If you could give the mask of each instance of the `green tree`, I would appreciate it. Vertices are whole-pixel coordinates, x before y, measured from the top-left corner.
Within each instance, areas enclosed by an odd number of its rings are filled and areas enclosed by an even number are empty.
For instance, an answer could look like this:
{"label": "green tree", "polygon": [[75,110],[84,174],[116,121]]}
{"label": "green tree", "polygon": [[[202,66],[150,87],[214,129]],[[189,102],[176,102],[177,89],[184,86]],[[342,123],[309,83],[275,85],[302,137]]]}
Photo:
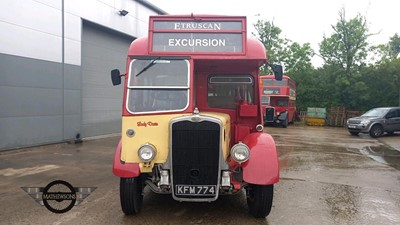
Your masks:
{"label": "green tree", "polygon": [[396,33],[395,35],[391,37],[389,43],[388,42],[389,50],[389,55],[393,58],[398,58],[400,55],[400,36]]}
{"label": "green tree", "polygon": [[339,19],[335,26],[331,25],[334,31],[332,35],[328,37],[324,36],[322,41],[320,44],[320,55],[325,62],[324,67],[336,68],[335,73],[327,74],[329,76],[334,76],[334,79],[327,79],[334,81],[335,86],[332,95],[336,97],[338,104],[351,108],[356,108],[361,102],[368,101],[367,86],[360,78],[360,70],[367,65],[366,64],[369,46],[367,39],[373,34],[368,33],[369,30],[367,24],[366,18],[359,14],[354,18],[346,21],[345,12],[344,8],[339,11]]}
{"label": "green tree", "polygon": [[359,68],[364,65],[367,57],[368,44],[367,40],[369,36],[374,35],[368,33],[368,28],[366,18],[359,14],[354,18],[347,21],[345,17],[345,9],[341,9],[339,12],[339,20],[335,26],[331,25],[334,32],[330,37],[323,37],[323,40],[320,44],[320,54],[326,64],[334,65],[338,65],[342,67],[345,73],[345,75],[349,80],[354,73],[358,72]]}
{"label": "green tree", "polygon": [[273,22],[268,21],[258,20],[254,26],[257,33],[251,33],[255,36],[263,43],[267,52],[268,56],[269,62],[274,63],[276,63],[280,61],[278,52],[280,52],[282,47],[281,47],[284,40],[279,37],[279,36],[282,31],[279,27],[275,26]]}
{"label": "green tree", "polygon": [[[268,21],[258,20],[256,24],[254,25],[257,33],[252,35],[257,37],[264,45],[268,54],[269,62],[282,64],[285,70],[284,73],[288,75],[297,82],[297,106],[306,108],[306,104],[317,99],[318,93],[317,95],[318,86],[312,86],[316,80],[312,74],[314,69],[311,62],[311,58],[315,54],[308,42],[302,45],[285,38],[286,39],[281,38],[280,35],[282,31],[279,27],[275,26],[273,22]],[[260,72],[266,74],[272,73],[265,67]],[[311,88],[313,91],[310,92]]]}
{"label": "green tree", "polygon": [[[285,69],[285,74],[291,74],[291,72],[308,70],[312,69],[311,58],[314,54],[314,52],[308,43],[302,45],[296,42],[294,42],[288,39],[284,39],[280,37],[282,31],[279,27],[275,26],[273,22],[268,21],[258,20],[254,26],[257,33],[252,35],[257,37],[264,45],[267,51],[270,64],[271,63],[278,63],[283,65]],[[267,68],[263,68],[265,73]]]}
{"label": "green tree", "polygon": [[375,59],[379,62],[377,63],[384,63],[390,61],[392,61],[399,57],[400,57],[400,37],[396,32],[396,34],[392,36],[387,44],[377,45],[379,46],[373,46],[371,50],[374,51],[376,57],[377,55],[378,59]]}
{"label": "green tree", "polygon": [[395,59],[391,61],[385,61],[381,63],[375,65],[371,65],[363,70],[361,79],[368,87],[369,100],[362,104],[358,105],[357,109],[361,110],[365,110],[376,107],[393,106],[400,105],[400,59]]}

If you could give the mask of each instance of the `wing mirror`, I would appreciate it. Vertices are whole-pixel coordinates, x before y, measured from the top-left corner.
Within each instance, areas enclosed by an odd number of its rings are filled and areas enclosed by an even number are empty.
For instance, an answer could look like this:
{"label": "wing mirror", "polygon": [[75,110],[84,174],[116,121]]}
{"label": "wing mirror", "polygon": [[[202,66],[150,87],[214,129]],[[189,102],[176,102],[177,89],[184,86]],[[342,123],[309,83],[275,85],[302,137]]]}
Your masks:
{"label": "wing mirror", "polygon": [[119,70],[117,69],[115,69],[111,71],[111,77],[112,83],[114,86],[122,84],[121,83],[121,75]]}
{"label": "wing mirror", "polygon": [[283,77],[283,67],[281,65],[273,64],[269,64],[269,65],[274,73],[275,77],[276,80],[281,81]]}

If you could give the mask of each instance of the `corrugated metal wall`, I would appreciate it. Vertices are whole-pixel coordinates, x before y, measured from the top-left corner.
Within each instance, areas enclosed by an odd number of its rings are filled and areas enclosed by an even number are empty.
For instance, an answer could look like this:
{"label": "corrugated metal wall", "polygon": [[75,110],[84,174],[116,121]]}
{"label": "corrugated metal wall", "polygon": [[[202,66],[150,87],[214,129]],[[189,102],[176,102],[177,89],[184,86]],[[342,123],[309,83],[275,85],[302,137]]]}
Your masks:
{"label": "corrugated metal wall", "polygon": [[134,38],[115,33],[95,25],[84,22],[82,36],[82,130],[82,137],[87,137],[107,134],[121,132],[121,126],[122,90],[122,85],[118,86],[112,86],[110,76],[110,71],[116,68],[125,73],[125,65],[128,48]]}

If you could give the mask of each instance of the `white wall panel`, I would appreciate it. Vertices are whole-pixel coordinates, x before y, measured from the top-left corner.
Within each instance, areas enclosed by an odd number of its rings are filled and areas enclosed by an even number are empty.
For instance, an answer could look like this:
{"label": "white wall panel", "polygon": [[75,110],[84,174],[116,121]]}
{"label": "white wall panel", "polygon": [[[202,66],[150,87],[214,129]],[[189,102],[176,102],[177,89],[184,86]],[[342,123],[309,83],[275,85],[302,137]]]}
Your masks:
{"label": "white wall panel", "polygon": [[136,32],[138,36],[139,37],[148,35],[148,31],[149,25],[148,26],[149,20],[149,15],[154,15],[154,12],[151,10],[142,5],[138,4],[137,3],[136,9],[137,7],[136,20]]}
{"label": "white wall panel", "polygon": [[39,2],[45,5],[47,5],[54,8],[61,10],[62,1],[60,0],[36,0],[34,1]]}
{"label": "white wall panel", "polygon": [[82,40],[81,39],[82,21],[80,17],[76,15],[69,13],[65,12],[64,17],[64,25],[65,23],[64,32],[64,37],[70,39],[78,41]]}
{"label": "white wall panel", "polygon": [[[138,37],[137,28],[136,30],[138,14],[137,9],[138,2],[131,0],[117,0],[113,1],[103,0],[87,0],[83,1],[79,0],[69,0],[65,2],[65,11],[72,14],[80,17],[84,19],[114,30],[127,34],[131,36]],[[149,10],[146,19],[142,22],[146,24],[148,23],[148,16],[156,14],[154,11]],[[118,12],[122,9],[128,10],[129,14],[125,16],[121,16]],[[148,9],[146,7],[142,6],[144,9]],[[144,28],[147,30],[147,26]]]}
{"label": "white wall panel", "polygon": [[0,52],[7,54],[28,57],[56,62],[61,62],[61,11],[58,9],[40,2],[29,0],[15,0],[13,1],[0,1]]}
{"label": "white wall panel", "polygon": [[64,59],[66,64],[79,65],[81,65],[81,42],[79,41],[69,39],[65,39],[64,42],[65,49],[64,52]]}
{"label": "white wall panel", "polygon": [[82,25],[82,20],[80,17],[70,13],[65,13],[64,16],[64,25],[65,23],[64,32],[64,38],[65,36],[64,42],[65,46],[64,51],[64,57],[65,63],[75,65],[81,65],[81,47]]}
{"label": "white wall panel", "polygon": [[4,1],[0,1],[0,7],[1,11],[0,16],[0,21],[27,28],[52,35],[61,36],[61,12],[60,10],[38,2],[30,0],[20,0],[6,1],[2,0]]}
{"label": "white wall panel", "polygon": [[0,52],[7,54],[21,56],[38,59],[51,61],[56,62],[61,62],[61,37],[22,27],[0,21]]}

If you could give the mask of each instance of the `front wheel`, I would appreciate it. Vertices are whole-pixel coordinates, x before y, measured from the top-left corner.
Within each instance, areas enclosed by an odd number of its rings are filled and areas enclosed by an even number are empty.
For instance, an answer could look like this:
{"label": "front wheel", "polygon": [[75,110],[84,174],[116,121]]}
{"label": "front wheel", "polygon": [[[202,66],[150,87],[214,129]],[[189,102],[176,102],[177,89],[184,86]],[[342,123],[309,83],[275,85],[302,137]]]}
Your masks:
{"label": "front wheel", "polygon": [[370,136],[375,138],[376,137],[382,136],[384,132],[383,129],[383,127],[381,125],[377,124],[375,126],[374,124],[371,128],[369,132]]}
{"label": "front wheel", "polygon": [[286,119],[282,121],[282,126],[283,128],[287,128],[288,124],[288,118],[286,118]]}
{"label": "front wheel", "polygon": [[246,195],[249,212],[252,215],[256,218],[264,218],[269,215],[270,212],[272,207],[273,197],[273,185],[261,185],[249,184]]}
{"label": "front wheel", "polygon": [[134,215],[140,212],[141,208],[142,208],[143,198],[143,185],[142,181],[139,176],[135,178],[120,178],[120,199],[122,211],[127,215]]}

